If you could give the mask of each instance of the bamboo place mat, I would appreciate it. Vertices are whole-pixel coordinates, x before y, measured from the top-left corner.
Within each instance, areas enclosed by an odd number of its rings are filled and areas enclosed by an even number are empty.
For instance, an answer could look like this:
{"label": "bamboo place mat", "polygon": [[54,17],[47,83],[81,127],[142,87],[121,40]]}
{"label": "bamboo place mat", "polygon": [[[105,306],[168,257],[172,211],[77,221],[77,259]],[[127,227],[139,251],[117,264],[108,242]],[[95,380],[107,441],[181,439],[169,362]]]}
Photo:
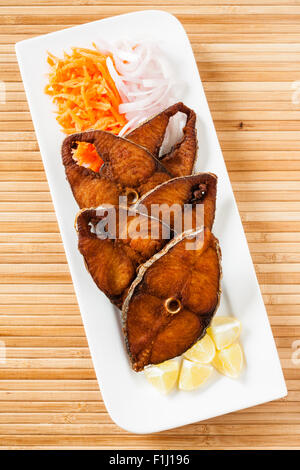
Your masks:
{"label": "bamboo place mat", "polygon": [[[0,106],[0,255],[1,259],[0,308],[0,339],[5,343],[7,356],[5,364],[0,364],[0,448],[196,449],[253,448],[300,448],[300,365],[292,359],[294,341],[300,339],[300,120],[300,0],[168,0],[162,3],[149,1],[43,0],[2,0],[0,10],[0,79],[6,90],[6,98]],[[289,392],[285,399],[188,426],[153,435],[133,435],[123,431],[113,423],[105,409],[97,383],[62,244],[51,199],[13,47],[16,41],[114,15],[149,8],[161,8],[165,10],[174,14],[183,24],[191,41],[235,194],[282,363]]]}

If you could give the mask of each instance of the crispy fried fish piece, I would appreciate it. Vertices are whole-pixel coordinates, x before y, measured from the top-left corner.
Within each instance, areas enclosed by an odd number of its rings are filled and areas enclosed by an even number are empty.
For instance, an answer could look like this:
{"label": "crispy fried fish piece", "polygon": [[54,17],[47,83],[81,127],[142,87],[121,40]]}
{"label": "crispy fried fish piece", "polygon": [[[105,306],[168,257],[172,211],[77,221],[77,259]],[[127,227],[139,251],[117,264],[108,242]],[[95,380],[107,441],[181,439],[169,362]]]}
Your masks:
{"label": "crispy fried fish piece", "polygon": [[[140,267],[137,277],[132,284],[124,301],[122,312],[124,334],[133,369],[138,371],[150,364],[157,364],[182,354],[204,335],[219,304],[221,271],[220,264],[221,254],[217,239],[213,235],[208,228],[202,231],[186,232],[174,239],[158,253]],[[187,249],[189,243],[196,243],[195,249]]]}
{"label": "crispy fried fish piece", "polygon": [[[211,230],[214,221],[216,204],[217,182],[217,176],[212,173],[199,173],[194,175],[174,178],[164,183],[150,191],[139,200],[135,206],[138,211],[151,215],[155,217],[155,208],[160,204],[160,210],[158,217],[166,223],[168,223],[167,217],[170,217],[170,223],[173,229],[176,224],[175,220],[183,222],[182,217],[183,216],[182,209],[185,205],[190,205],[192,213],[191,227],[184,227],[182,222],[180,232],[192,228],[197,229],[201,224],[207,227]],[[196,206],[203,203],[203,210],[204,220],[196,220]],[[174,210],[170,214],[170,207]],[[146,213],[143,208],[147,209]]]}
{"label": "crispy fried fish piece", "polygon": [[[204,219],[211,227],[214,216],[216,189],[216,176],[206,173],[196,175],[176,178],[159,186],[142,198],[141,203],[133,206],[127,219],[127,211],[123,208],[115,208],[116,218],[116,231],[112,235],[115,239],[99,239],[91,229],[91,225],[95,226],[105,216],[99,215],[105,213],[104,207],[101,213],[101,208],[81,211],[77,219],[77,226],[79,242],[79,249],[85,260],[87,268],[99,288],[117,305],[121,305],[124,293],[134,279],[136,268],[160,250],[174,235],[174,229],[178,228],[173,218],[178,218],[181,223],[183,215],[182,209],[184,205],[191,204],[192,212],[198,203],[204,204]],[[150,208],[154,202],[158,201],[162,210],[156,214],[151,214]],[[203,225],[203,220],[197,225],[198,220],[193,216],[192,225],[194,229]],[[133,229],[137,227],[137,223],[141,224],[138,230],[138,238],[134,238]],[[176,205],[175,210],[169,215],[168,206],[174,207],[173,200]]]}
{"label": "crispy fried fish piece", "polygon": [[[167,180],[172,176],[164,166],[144,148],[136,145],[132,142],[108,132],[97,130],[69,135],[64,141],[62,147],[62,160],[65,167],[66,175],[75,198],[80,208],[96,207],[104,203],[118,205],[120,195],[127,196],[130,200],[132,193],[136,199],[154,187]],[[72,157],[73,149],[76,148],[77,142],[88,142],[94,144],[104,163],[99,173],[79,165]]]}
{"label": "crispy fried fish piece", "polygon": [[[83,255],[87,269],[90,273],[97,286],[107,295],[111,302],[120,307],[122,304],[124,293],[136,276],[136,270],[139,265],[144,262],[163,247],[169,241],[162,238],[162,228],[159,220],[151,220],[151,223],[157,226],[158,238],[151,237],[151,227],[149,218],[143,214],[130,215],[125,219],[127,212],[122,208],[116,208],[116,233],[109,235],[116,238],[103,238],[105,226],[101,227],[97,224],[105,219],[108,212],[104,206],[94,209],[89,209],[81,211],[77,217],[78,245],[79,251]],[[141,237],[138,238],[133,236],[135,229]],[[119,221],[122,216],[125,223],[120,225]]]}
{"label": "crispy fried fish piece", "polygon": [[187,118],[186,124],[183,130],[183,139],[175,145],[169,152],[161,157],[161,161],[173,176],[179,176],[188,175],[192,173],[197,152],[196,115],[194,111],[186,106],[182,102],[178,102],[142,124],[138,127],[126,135],[127,139],[145,148],[157,158],[159,157],[159,153],[170,118],[179,112],[186,114]]}

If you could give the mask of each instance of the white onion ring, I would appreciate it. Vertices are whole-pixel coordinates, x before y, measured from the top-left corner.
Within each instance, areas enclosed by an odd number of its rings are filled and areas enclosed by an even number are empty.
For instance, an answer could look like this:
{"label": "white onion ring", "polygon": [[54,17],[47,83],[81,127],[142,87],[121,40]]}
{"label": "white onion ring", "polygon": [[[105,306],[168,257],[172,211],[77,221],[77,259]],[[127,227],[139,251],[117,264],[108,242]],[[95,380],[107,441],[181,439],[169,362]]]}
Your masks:
{"label": "white onion ring", "polygon": [[[145,120],[160,112],[164,109],[179,100],[175,95],[178,88],[174,80],[169,66],[158,46],[151,41],[145,40],[137,43],[126,40],[122,40],[110,45],[107,41],[100,41],[102,47],[112,55],[113,61],[109,56],[106,61],[108,70],[119,92],[122,102],[119,107],[120,114],[125,114],[127,123],[123,128],[119,135],[124,135]],[[171,125],[169,135],[173,134],[173,130]]]}

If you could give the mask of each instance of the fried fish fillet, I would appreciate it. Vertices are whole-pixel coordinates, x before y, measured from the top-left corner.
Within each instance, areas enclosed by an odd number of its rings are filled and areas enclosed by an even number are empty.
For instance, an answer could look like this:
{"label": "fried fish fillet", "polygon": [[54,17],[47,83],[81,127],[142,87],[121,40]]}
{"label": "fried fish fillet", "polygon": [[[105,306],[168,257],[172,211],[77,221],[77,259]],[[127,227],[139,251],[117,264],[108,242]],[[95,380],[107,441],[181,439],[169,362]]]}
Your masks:
{"label": "fried fish fillet", "polygon": [[[220,264],[221,254],[217,239],[213,235],[207,227],[201,234],[201,228],[197,231],[184,233],[175,238],[158,253],[140,267],[137,277],[132,284],[124,301],[122,312],[124,334],[133,369],[138,371],[150,364],[157,364],[182,354],[204,335],[217,308],[221,292],[220,287],[221,269]],[[187,249],[189,243],[195,243],[194,249]]]}
{"label": "fried fish fillet", "polygon": [[[116,305],[120,306],[125,292],[136,275],[136,268],[147,260],[163,247],[174,235],[174,231],[177,226],[174,219],[180,219],[181,223],[184,215],[182,210],[184,206],[190,205],[192,213],[198,204],[203,204],[204,210],[204,220],[211,227],[214,216],[217,178],[213,175],[208,173],[201,173],[193,176],[175,178],[159,186],[145,195],[140,204],[132,207],[128,217],[126,209],[119,207],[114,208],[116,216],[116,231],[111,235],[115,239],[103,239],[91,230],[91,226],[96,226],[100,220],[105,220],[100,214],[101,208],[81,211],[77,217],[78,247],[85,260],[87,268],[97,285]],[[162,210],[153,215],[150,210],[154,201],[158,203]],[[197,226],[198,219],[191,217],[193,229],[203,225],[203,218]],[[168,217],[168,204],[175,208]],[[133,232],[140,224],[137,233]],[[102,212],[106,212],[104,206]]]}
{"label": "fried fish fillet", "polygon": [[[160,220],[164,220],[164,215],[170,216],[170,223],[173,229],[176,224],[174,218],[183,222],[183,214],[182,209],[185,205],[186,209],[185,215],[188,217],[188,212],[190,209],[192,213],[191,226],[184,227],[182,223],[178,225],[182,227],[181,231],[193,228],[195,229],[202,225],[206,226],[211,230],[214,221],[216,204],[217,182],[217,176],[212,173],[200,173],[193,175],[174,178],[162,184],[158,187],[150,191],[141,198],[135,206],[138,211],[143,212],[146,208],[146,213],[155,217],[155,209],[159,204],[160,208],[159,215]],[[196,207],[203,204],[203,220],[196,220]],[[174,209],[170,214],[170,208]],[[166,224],[169,221],[165,220]]]}
{"label": "fried fish fillet", "polygon": [[186,106],[181,101],[171,106],[152,118],[143,123],[138,127],[126,135],[127,139],[145,148],[158,159],[159,153],[164,139],[165,133],[171,117],[175,115],[179,112],[186,114],[187,120],[183,132],[183,139],[175,145],[169,152],[161,157],[161,160],[169,172],[174,176],[190,175],[193,169],[197,151],[196,119],[196,115],[194,111]]}
{"label": "fried fish fillet", "polygon": [[[148,217],[141,214],[131,215],[127,216],[127,211],[121,208],[116,208],[116,222],[115,233],[108,233],[103,230],[106,226],[99,227],[99,222],[103,221],[108,211],[104,206],[94,209],[89,209],[81,211],[77,217],[78,245],[79,251],[83,255],[87,269],[91,275],[96,284],[114,304],[121,307],[124,293],[136,276],[136,270],[139,265],[144,262],[163,247],[169,241],[163,238],[162,233],[162,228],[159,220],[151,220],[151,225]],[[151,237],[151,226],[157,226],[157,238]],[[125,221],[121,227],[119,222],[122,217]],[[134,236],[138,232],[138,237]]]}
{"label": "fried fish fillet", "polygon": [[[144,148],[137,145],[130,141],[105,131],[93,130],[68,136],[64,141],[62,147],[62,160],[65,167],[65,172],[75,198],[80,208],[96,207],[104,203],[118,205],[120,196],[127,196],[129,200],[133,193],[135,200],[161,183],[171,178],[171,174],[163,165]],[[104,163],[99,173],[77,164],[72,155],[78,142],[86,142],[94,144]]]}

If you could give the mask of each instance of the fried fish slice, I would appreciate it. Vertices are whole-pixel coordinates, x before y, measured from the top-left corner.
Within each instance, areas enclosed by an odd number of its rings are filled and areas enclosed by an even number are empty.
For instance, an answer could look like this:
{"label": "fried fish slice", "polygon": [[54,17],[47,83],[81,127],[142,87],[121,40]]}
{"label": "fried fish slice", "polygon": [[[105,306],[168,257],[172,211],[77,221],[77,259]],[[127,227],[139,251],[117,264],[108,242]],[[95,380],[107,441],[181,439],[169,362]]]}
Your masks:
{"label": "fried fish slice", "polygon": [[[79,249],[85,260],[88,269],[98,287],[105,292],[112,302],[118,305],[122,302],[123,294],[131,281],[137,267],[148,259],[170,240],[178,230],[178,221],[180,222],[179,232],[181,233],[184,226],[183,218],[189,211],[183,212],[183,207],[188,207],[192,214],[192,219],[188,218],[194,229],[201,227],[205,223],[210,229],[214,220],[217,177],[209,173],[201,173],[196,175],[172,179],[149,192],[136,205],[132,207],[131,214],[135,212],[140,215],[142,235],[146,233],[146,239],[128,237],[129,228],[133,226],[137,218],[131,215],[127,219],[123,219],[123,224],[119,223],[121,211],[125,217],[127,213],[124,209],[115,207],[117,226],[116,224],[115,240],[100,240],[90,229],[90,224],[94,225],[101,220],[95,209],[81,211],[77,219],[77,224],[79,240]],[[124,249],[133,263],[134,271],[129,270],[128,260],[126,261],[129,275],[124,284],[122,284],[117,294],[114,289],[114,282],[104,282],[104,277],[110,273],[115,272],[118,277],[118,265],[122,265],[124,258]],[[195,210],[199,204],[204,205],[204,223],[202,214],[199,221],[195,214]],[[107,247],[108,258],[104,256],[103,247]],[[152,210],[156,207],[160,208],[158,211]]]}
{"label": "fried fish slice", "polygon": [[[137,277],[132,284],[124,301],[122,312],[124,334],[133,369],[138,371],[150,364],[157,364],[182,354],[204,335],[219,304],[221,269],[220,264],[221,254],[218,241],[207,228],[201,231],[186,232],[174,239],[158,253],[140,267]],[[187,249],[189,243],[195,243],[194,249]]]}
{"label": "fried fish slice", "polygon": [[[162,164],[145,149],[125,139],[108,132],[97,130],[69,135],[64,141],[62,147],[62,160],[65,167],[66,175],[75,198],[80,208],[97,206],[104,203],[118,205],[120,195],[138,198],[159,184],[171,178],[171,174],[166,170]],[[104,163],[99,173],[79,165],[75,161],[71,155],[78,142],[88,142],[94,144]]]}
{"label": "fried fish slice", "polygon": [[[98,287],[105,292],[112,302],[118,305],[122,302],[123,294],[135,275],[135,269],[153,255],[173,237],[178,225],[174,219],[180,220],[180,234],[183,226],[182,221],[184,216],[183,207],[188,206],[193,213],[198,203],[204,205],[204,221],[211,227],[214,216],[217,178],[212,174],[202,173],[197,175],[176,178],[159,186],[148,193],[141,199],[141,203],[132,207],[129,217],[120,222],[120,214],[127,215],[126,209],[115,207],[116,219],[116,230],[114,234],[115,240],[100,240],[91,230],[90,225],[96,225],[103,217],[99,216],[101,208],[81,211],[77,219],[77,225],[79,241],[79,249],[85,260],[88,269]],[[105,276],[112,274],[120,281],[118,270],[119,264],[121,272],[124,261],[124,251],[132,263],[126,259],[128,278],[124,277],[125,281],[119,285],[119,290],[115,291],[115,281],[104,282]],[[139,238],[134,238],[130,230],[138,221],[141,225]],[[199,221],[195,217],[191,218],[193,229],[203,225],[203,218]],[[161,210],[152,214],[151,209],[157,201]],[[104,250],[109,255],[105,258]],[[128,266],[133,266],[133,270]],[[168,210],[174,208],[174,211]]]}
{"label": "fried fish slice", "polygon": [[163,142],[166,130],[171,117],[180,112],[186,114],[187,118],[186,124],[183,130],[183,139],[175,145],[168,153],[161,157],[164,165],[173,176],[179,176],[188,175],[192,173],[197,152],[196,117],[196,113],[181,102],[178,102],[147,121],[126,135],[127,139],[145,148],[158,159],[160,149]]}
{"label": "fried fish slice", "polygon": [[[138,211],[143,212],[145,207],[147,215],[156,216],[155,209],[159,204],[160,210],[158,215],[163,222],[168,223],[168,219],[171,215],[170,222],[173,229],[176,224],[174,219],[180,219],[182,230],[178,230],[181,232],[190,228],[198,229],[201,224],[211,229],[214,221],[216,203],[217,183],[217,176],[212,173],[199,173],[194,175],[174,178],[164,183],[150,191],[141,198],[135,206]],[[182,207],[190,205],[192,213],[191,226],[184,228],[182,217],[183,217]],[[203,203],[203,216],[201,221],[196,220],[196,206]],[[174,210],[170,214],[170,207]],[[188,209],[185,213],[188,218]]]}
{"label": "fried fish slice", "polygon": [[158,238],[151,237],[151,228],[149,218],[141,214],[127,216],[126,223],[120,226],[119,220],[127,214],[125,210],[121,208],[116,208],[115,212],[116,216],[116,222],[115,233],[110,234],[113,238],[103,238],[104,232],[102,226],[102,233],[98,225],[98,234],[96,233],[98,223],[103,220],[107,213],[106,208],[101,206],[97,209],[89,209],[81,211],[78,216],[76,221],[78,234],[78,247],[80,252],[84,258],[86,266],[96,284],[114,304],[121,307],[124,293],[136,276],[136,270],[139,265],[144,262],[163,247],[169,241],[162,238],[162,228],[159,220],[151,220],[151,224],[157,225]]}

